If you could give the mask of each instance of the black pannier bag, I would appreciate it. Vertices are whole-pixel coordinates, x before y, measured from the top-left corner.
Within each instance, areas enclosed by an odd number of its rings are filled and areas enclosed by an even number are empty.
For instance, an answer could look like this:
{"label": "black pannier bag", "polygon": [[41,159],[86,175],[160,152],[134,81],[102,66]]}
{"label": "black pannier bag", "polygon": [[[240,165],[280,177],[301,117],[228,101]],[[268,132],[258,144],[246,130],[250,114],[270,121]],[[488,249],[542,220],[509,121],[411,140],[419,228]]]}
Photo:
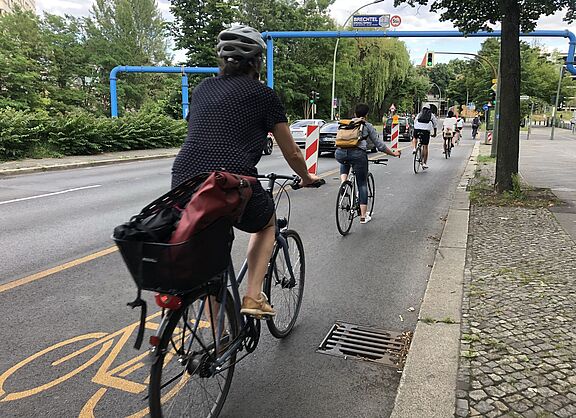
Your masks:
{"label": "black pannier bag", "polygon": [[128,222],[114,228],[113,238],[131,275],[136,283],[138,290],[136,299],[127,304],[133,308],[141,306],[140,325],[134,348],[139,349],[142,342],[147,309],[146,304],[141,297],[141,290],[147,290],[170,294],[182,294],[204,284],[211,279],[216,277],[228,267],[233,239],[232,220],[225,218],[219,219],[190,237],[187,241],[175,244],[168,243],[184,209],[194,193],[208,177],[211,173],[203,173],[181,184],[145,207]]}

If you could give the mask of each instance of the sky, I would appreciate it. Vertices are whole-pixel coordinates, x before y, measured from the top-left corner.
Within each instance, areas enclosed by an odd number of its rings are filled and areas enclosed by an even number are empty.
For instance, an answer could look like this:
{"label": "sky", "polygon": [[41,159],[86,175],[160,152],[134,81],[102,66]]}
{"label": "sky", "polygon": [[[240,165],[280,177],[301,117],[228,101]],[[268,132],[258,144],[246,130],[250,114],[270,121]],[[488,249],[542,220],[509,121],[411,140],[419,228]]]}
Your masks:
{"label": "sky", "polygon": [[[373,14],[377,15],[388,14],[392,16],[397,15],[401,17],[401,24],[395,29],[401,31],[426,31],[455,30],[451,22],[439,22],[439,15],[431,13],[428,7],[413,8],[409,6],[393,7],[394,0],[384,0],[383,2],[365,7],[357,14]],[[414,64],[419,64],[427,51],[442,51],[476,53],[485,38],[401,38],[405,43],[409,51],[411,59]],[[38,13],[46,12],[63,15],[68,14],[76,16],[87,16],[93,1],[89,0],[36,0]],[[370,3],[370,0],[364,2],[345,0],[336,0],[330,10],[331,16],[341,25],[345,22],[349,15],[363,3]],[[569,25],[561,19],[565,16],[561,11],[554,15],[542,17],[538,22],[536,30],[570,30],[576,34],[576,24]],[[564,53],[568,50],[568,40],[564,38],[544,38],[526,37],[522,39],[530,43],[534,42],[549,51],[556,49]],[[157,0],[158,6],[167,20],[172,20],[169,0]],[[443,55],[439,54],[435,56],[436,63],[446,62],[458,57],[454,55]],[[184,59],[184,51],[174,51],[174,57],[176,61]]]}

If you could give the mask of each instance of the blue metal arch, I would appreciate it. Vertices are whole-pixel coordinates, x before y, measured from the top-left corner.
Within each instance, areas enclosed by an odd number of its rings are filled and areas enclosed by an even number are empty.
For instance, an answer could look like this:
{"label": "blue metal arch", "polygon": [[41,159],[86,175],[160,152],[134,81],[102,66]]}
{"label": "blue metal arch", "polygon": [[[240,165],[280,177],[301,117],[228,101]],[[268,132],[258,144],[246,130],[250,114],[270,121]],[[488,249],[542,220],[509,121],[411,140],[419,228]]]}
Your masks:
{"label": "blue metal arch", "polygon": [[[487,32],[479,32],[466,35],[458,31],[345,31],[273,31],[271,32],[263,32],[262,37],[267,41],[267,83],[269,87],[274,88],[274,57],[273,40],[284,38],[350,38],[387,37],[391,38],[412,37],[419,38],[428,37],[501,37],[501,31]],[[117,90],[117,76],[118,72],[167,73],[182,73],[182,104],[183,118],[188,112],[188,85],[187,74],[210,73],[218,73],[219,69],[215,67],[166,67],[144,66],[118,66],[111,70],[110,77],[111,117],[117,117],[118,113]],[[576,48],[576,35],[569,30],[559,31],[543,30],[526,33],[520,33],[521,37],[564,37],[569,39],[569,44],[566,67],[571,74],[576,75],[576,69],[574,59]]]}
{"label": "blue metal arch", "polygon": [[182,74],[182,114],[184,119],[188,112],[188,74],[211,73],[218,73],[220,68],[214,67],[167,67],[145,66],[117,66],[110,71],[110,85],[111,107],[111,117],[118,117],[117,84],[117,74],[121,72],[132,73],[178,73]]}
{"label": "blue metal arch", "polygon": [[[262,37],[267,41],[267,83],[269,87],[274,88],[273,39],[290,38],[357,38],[380,37],[398,38],[405,37],[413,37],[417,38],[430,37],[501,37],[501,31],[487,32],[478,32],[465,35],[459,31],[282,31],[273,31],[269,32],[263,32]],[[576,69],[574,65],[574,57],[576,46],[576,36],[569,30],[558,31],[546,30],[525,33],[521,33],[520,36],[525,37],[564,37],[569,39],[569,44],[566,68],[571,74],[576,75]]]}

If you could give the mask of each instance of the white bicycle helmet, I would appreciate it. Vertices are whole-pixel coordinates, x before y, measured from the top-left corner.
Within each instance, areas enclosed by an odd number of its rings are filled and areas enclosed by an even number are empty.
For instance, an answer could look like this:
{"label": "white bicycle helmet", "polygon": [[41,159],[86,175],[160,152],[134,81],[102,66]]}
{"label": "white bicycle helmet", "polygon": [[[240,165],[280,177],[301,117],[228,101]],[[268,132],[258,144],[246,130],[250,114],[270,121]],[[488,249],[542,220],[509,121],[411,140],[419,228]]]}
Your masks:
{"label": "white bicycle helmet", "polygon": [[266,50],[266,44],[262,38],[261,34],[254,28],[247,26],[239,25],[223,30],[218,36],[217,51],[219,58],[239,58],[248,59],[261,54]]}

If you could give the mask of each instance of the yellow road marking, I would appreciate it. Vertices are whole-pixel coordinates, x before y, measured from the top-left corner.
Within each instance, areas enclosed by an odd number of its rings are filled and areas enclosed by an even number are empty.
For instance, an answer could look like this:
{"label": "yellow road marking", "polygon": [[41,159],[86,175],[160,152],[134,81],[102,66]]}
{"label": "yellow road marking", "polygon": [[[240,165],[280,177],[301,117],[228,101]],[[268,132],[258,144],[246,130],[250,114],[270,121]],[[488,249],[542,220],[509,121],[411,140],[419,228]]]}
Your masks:
{"label": "yellow road marking", "polygon": [[[47,389],[53,387],[79,373],[92,365],[105,355],[107,351],[111,348],[113,341],[108,341],[102,345],[102,347],[97,354],[85,363],[68,373],[50,382],[32,389],[8,394],[5,398],[1,399],[0,402],[7,402],[31,396]],[[4,381],[16,371],[36,358],[41,356],[46,352],[72,342],[75,339],[72,339],[51,347],[36,354],[19,363],[11,368],[0,377],[0,397],[6,392],[2,388]],[[93,334],[87,334],[76,339],[78,340],[92,338],[93,338]]]}
{"label": "yellow road marking", "polygon": [[68,269],[85,263],[117,251],[117,247],[113,246],[104,250],[97,252],[75,260],[38,273],[19,279],[0,285],[0,293],[23,285],[38,280],[42,279],[48,276]]}
{"label": "yellow road marking", "polygon": [[103,396],[107,391],[107,388],[100,388],[88,401],[84,406],[79,414],[79,418],[94,418],[94,409],[96,405]]}

